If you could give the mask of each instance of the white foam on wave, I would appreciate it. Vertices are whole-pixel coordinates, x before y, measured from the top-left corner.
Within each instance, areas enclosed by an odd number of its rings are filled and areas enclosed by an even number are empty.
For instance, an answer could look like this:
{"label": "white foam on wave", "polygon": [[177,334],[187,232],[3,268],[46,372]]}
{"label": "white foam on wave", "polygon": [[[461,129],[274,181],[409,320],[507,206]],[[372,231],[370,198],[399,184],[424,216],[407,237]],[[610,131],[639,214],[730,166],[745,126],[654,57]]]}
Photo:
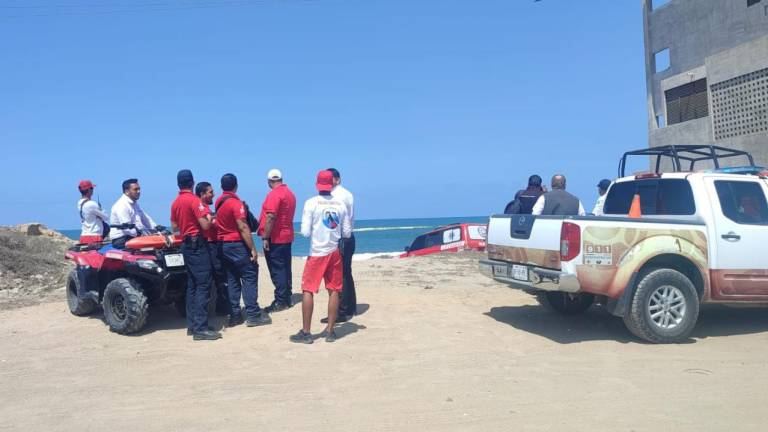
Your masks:
{"label": "white foam on wave", "polygon": [[400,256],[403,252],[380,252],[378,253],[364,253],[354,254],[352,258],[353,261],[363,261],[372,259],[387,258],[396,258]]}
{"label": "white foam on wave", "polygon": [[405,226],[401,227],[374,227],[358,228],[354,229],[354,232],[368,232],[380,231],[403,230],[410,230],[423,229],[432,228],[432,226]]}

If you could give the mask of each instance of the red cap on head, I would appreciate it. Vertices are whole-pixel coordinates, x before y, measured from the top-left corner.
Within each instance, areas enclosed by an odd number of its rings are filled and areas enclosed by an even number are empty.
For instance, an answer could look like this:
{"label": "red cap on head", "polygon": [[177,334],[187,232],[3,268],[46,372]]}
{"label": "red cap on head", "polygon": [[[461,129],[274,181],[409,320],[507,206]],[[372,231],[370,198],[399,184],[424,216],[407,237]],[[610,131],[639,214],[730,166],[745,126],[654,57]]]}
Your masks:
{"label": "red cap on head", "polygon": [[80,180],[78,187],[81,192],[83,192],[89,189],[91,189],[95,187],[95,183],[94,185],[90,180],[82,180],[81,182]]}
{"label": "red cap on head", "polygon": [[333,175],[331,171],[323,170],[318,173],[316,186],[318,191],[323,192],[330,192],[333,188]]}

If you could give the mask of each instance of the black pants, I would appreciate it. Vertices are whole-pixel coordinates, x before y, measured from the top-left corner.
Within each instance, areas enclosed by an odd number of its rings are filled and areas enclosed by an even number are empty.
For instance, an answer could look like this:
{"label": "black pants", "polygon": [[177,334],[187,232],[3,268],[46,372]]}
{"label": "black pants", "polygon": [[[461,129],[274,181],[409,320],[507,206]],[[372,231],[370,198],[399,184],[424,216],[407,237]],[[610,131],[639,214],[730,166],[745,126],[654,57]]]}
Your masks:
{"label": "black pants", "polygon": [[292,260],[292,243],[277,244],[270,242],[270,247],[269,251],[264,251],[264,253],[271,279],[275,287],[274,296],[275,302],[288,306],[291,306],[292,284],[292,270],[291,266]]}
{"label": "black pants", "polygon": [[342,238],[340,241],[340,249],[343,266],[343,287],[340,298],[339,312],[339,316],[356,315],[356,304],[357,304],[354,280],[352,273],[352,257],[355,251],[355,238],[353,234],[349,239]]}
{"label": "black pants", "polygon": [[229,300],[227,286],[227,276],[220,260],[218,244],[217,242],[207,242],[212,267],[214,286],[216,290],[216,303],[215,307],[216,313],[220,314],[229,312]]}
{"label": "black pants", "polygon": [[188,278],[186,294],[187,308],[187,327],[195,332],[205,331],[208,326],[207,306],[213,279],[211,261],[207,243],[202,237],[188,237],[182,242],[181,251],[183,255]]}
{"label": "black pants", "polygon": [[246,315],[250,317],[258,316],[261,312],[258,302],[258,264],[252,261],[248,248],[244,242],[219,242],[219,256],[227,276],[227,281],[231,316],[240,316],[240,302],[241,296],[245,305]]}

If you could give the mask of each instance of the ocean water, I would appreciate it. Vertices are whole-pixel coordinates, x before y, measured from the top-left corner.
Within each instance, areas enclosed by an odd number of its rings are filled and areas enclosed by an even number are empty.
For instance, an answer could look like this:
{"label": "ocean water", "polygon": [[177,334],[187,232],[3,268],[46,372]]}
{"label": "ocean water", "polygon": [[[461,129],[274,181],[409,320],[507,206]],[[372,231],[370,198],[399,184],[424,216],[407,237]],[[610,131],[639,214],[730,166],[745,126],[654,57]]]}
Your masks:
{"label": "ocean water", "polygon": [[[395,256],[403,252],[405,247],[410,245],[414,238],[437,227],[454,223],[467,222],[487,222],[489,217],[445,217],[440,218],[387,219],[369,220],[358,220],[355,227],[356,249],[355,259],[363,259],[380,256]],[[309,252],[309,240],[299,235],[299,227],[296,223],[296,237],[292,248],[293,256],[307,256]],[[63,234],[75,240],[79,238],[80,230],[60,230]]]}

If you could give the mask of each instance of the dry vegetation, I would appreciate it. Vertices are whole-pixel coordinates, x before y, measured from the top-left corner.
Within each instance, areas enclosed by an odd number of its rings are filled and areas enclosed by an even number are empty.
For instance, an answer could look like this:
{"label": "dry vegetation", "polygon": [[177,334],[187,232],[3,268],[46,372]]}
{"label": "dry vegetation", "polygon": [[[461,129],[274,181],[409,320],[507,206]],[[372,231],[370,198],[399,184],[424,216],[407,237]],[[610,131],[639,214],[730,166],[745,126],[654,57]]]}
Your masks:
{"label": "dry vegetation", "polygon": [[50,230],[38,224],[27,224],[14,227],[0,227],[0,310],[38,303],[48,297],[61,298],[67,274],[72,267],[64,258],[65,251],[73,242],[57,232]]}

